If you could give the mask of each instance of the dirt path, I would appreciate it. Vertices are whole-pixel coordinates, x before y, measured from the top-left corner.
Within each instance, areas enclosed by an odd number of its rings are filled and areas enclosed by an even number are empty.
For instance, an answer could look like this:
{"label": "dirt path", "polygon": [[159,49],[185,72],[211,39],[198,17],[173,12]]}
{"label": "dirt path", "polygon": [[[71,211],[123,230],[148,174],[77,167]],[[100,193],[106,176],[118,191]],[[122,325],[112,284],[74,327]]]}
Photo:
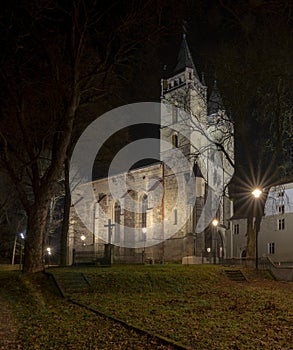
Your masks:
{"label": "dirt path", "polygon": [[17,322],[13,316],[4,298],[0,295],[0,348],[1,350],[16,349],[20,349],[19,343],[17,340],[17,336],[18,324]]}

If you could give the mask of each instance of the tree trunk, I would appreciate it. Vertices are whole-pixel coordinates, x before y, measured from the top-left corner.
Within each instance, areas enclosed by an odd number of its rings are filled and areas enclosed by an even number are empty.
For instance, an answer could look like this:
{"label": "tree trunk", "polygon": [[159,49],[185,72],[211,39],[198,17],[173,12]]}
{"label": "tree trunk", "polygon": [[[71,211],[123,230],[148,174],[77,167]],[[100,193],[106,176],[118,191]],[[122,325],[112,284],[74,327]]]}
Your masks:
{"label": "tree trunk", "polygon": [[65,194],[64,201],[63,216],[61,232],[60,244],[61,250],[61,255],[60,264],[63,266],[67,265],[68,261],[67,260],[68,239],[69,221],[70,214],[71,196],[69,181],[69,159],[65,159],[65,166],[64,170],[65,176]]}
{"label": "tree trunk", "polygon": [[46,219],[48,214],[50,202],[47,198],[43,198],[36,203],[35,203],[28,213],[27,231],[27,235],[25,243],[24,263],[23,270],[25,272],[33,273],[43,271],[44,269],[44,254],[43,239],[46,227]]}
{"label": "tree trunk", "polygon": [[248,260],[256,258],[255,257],[255,229],[253,223],[253,216],[249,216],[247,219],[247,239],[246,256]]}

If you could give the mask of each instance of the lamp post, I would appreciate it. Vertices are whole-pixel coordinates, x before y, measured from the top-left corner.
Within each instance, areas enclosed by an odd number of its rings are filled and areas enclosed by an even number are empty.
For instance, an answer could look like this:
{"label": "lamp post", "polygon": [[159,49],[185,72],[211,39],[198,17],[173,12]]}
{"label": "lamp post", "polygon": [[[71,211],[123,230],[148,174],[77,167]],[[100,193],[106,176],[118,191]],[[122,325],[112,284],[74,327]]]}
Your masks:
{"label": "lamp post", "polygon": [[50,265],[50,259],[52,252],[51,247],[47,247],[48,261],[48,268]]}
{"label": "lamp post", "polygon": [[212,222],[213,227],[212,238],[212,243],[214,258],[214,264],[216,264],[217,250],[217,241],[216,237],[217,227],[219,223],[218,219],[215,218]]}
{"label": "lamp post", "polygon": [[144,263],[145,259],[145,248],[146,240],[147,228],[145,227],[142,228],[143,235],[144,245],[142,255],[142,263]]}
{"label": "lamp post", "polygon": [[20,233],[20,239],[21,237],[20,246],[20,270],[22,270],[23,260],[23,254],[25,241],[25,237],[24,233]]}
{"label": "lamp post", "polygon": [[[255,269],[258,270],[258,241],[259,225],[258,223],[254,222],[255,232]],[[257,188],[252,191],[252,194],[255,200],[260,198],[263,191],[258,188]],[[254,204],[254,209],[255,215],[257,215],[255,207],[255,205]],[[255,218],[255,221],[257,220],[256,216]]]}

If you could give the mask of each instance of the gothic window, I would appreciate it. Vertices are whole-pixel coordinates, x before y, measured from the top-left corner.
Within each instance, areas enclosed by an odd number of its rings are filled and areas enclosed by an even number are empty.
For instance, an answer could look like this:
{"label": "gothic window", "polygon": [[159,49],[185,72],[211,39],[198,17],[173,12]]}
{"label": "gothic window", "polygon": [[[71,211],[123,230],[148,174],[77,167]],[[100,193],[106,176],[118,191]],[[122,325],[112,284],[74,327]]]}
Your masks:
{"label": "gothic window", "polygon": [[142,202],[141,206],[142,204],[141,217],[141,226],[142,228],[147,227],[147,216],[148,202],[148,198],[146,194],[142,197]]}
{"label": "gothic window", "polygon": [[114,220],[116,225],[115,228],[115,233],[114,242],[120,242],[120,232],[121,214],[121,207],[119,202],[117,202],[115,203],[114,212]]}
{"label": "gothic window", "polygon": [[234,233],[235,235],[239,234],[240,230],[239,228],[239,224],[234,224]]}
{"label": "gothic window", "polygon": [[273,242],[269,243],[268,244],[268,254],[275,254],[275,243]]}
{"label": "gothic window", "polygon": [[172,143],[173,147],[178,148],[179,143],[178,140],[178,136],[175,132],[172,136]]}
{"label": "gothic window", "polygon": [[108,204],[108,196],[104,193],[99,193],[98,196],[98,202],[101,207],[105,208]]}
{"label": "gothic window", "polygon": [[278,219],[278,230],[284,230],[285,228],[285,219],[284,218],[282,219]]}
{"label": "gothic window", "polygon": [[178,213],[176,207],[173,212],[174,214],[174,225],[177,225],[178,221]]}

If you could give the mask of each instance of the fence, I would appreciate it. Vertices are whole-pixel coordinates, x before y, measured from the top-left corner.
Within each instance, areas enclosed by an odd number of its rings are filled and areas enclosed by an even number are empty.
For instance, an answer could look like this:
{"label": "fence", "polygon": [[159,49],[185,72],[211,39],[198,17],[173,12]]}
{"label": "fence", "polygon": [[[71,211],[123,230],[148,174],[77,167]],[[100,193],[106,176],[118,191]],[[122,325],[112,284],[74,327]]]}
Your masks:
{"label": "fence", "polygon": [[92,265],[99,264],[108,264],[110,263],[109,259],[106,259],[105,256],[104,252],[86,251],[79,251],[73,250],[73,265],[79,265],[84,264]]}

